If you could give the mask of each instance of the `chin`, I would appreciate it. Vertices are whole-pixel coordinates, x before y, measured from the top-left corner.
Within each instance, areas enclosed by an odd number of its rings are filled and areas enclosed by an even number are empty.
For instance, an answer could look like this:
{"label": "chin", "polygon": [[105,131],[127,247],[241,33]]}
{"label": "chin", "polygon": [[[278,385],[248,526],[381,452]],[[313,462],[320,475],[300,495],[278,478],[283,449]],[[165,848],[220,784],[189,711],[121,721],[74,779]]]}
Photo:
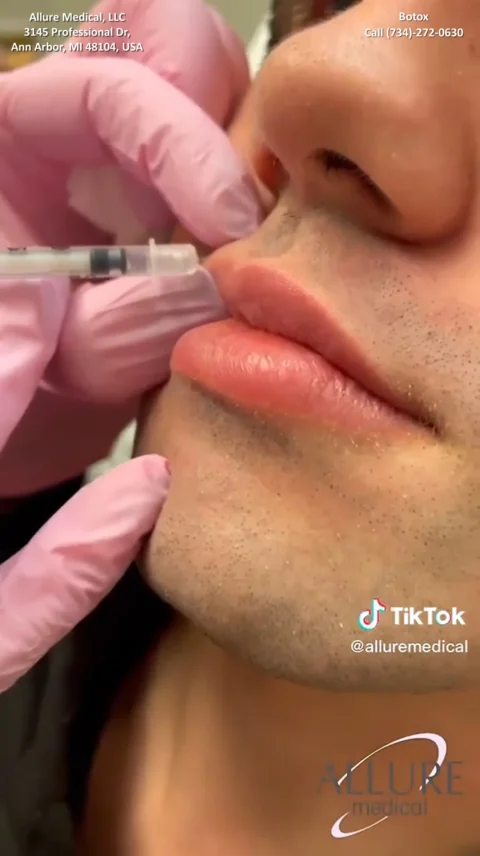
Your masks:
{"label": "chin", "polygon": [[[386,464],[377,468],[382,475],[374,485],[371,452],[338,443],[335,439],[303,436],[301,430],[281,429],[210,396],[189,381],[174,375],[163,391],[146,401],[137,438],[135,454],[158,453],[168,458],[173,474],[169,496],[142,558],[141,569],[153,590],[221,647],[242,657],[275,677],[319,688],[350,691],[437,691],[468,684],[474,671],[471,655],[353,654],[350,643],[360,636],[356,616],[376,597],[407,606],[427,600],[429,585],[439,603],[461,606],[458,581],[441,583],[441,550],[436,568],[429,561],[429,546],[423,536],[425,488],[416,462],[403,459],[397,475],[410,480],[409,508],[398,509],[398,497],[403,485],[395,483],[395,471]],[[431,637],[433,628],[385,627],[379,637],[388,642],[422,642]],[[417,472],[418,502],[411,487],[413,472]],[[455,640],[466,636],[455,627]]]}

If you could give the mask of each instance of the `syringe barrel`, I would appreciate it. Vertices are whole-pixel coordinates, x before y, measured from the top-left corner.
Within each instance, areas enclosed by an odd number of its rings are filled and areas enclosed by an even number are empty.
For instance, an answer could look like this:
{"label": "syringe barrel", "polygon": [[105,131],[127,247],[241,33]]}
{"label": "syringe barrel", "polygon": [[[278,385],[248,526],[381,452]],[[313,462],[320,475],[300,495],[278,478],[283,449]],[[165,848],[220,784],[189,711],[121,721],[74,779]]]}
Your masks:
{"label": "syringe barrel", "polygon": [[43,247],[30,247],[0,251],[0,278],[13,277],[35,278],[57,276],[62,276],[80,279],[105,279],[126,276],[169,276],[186,275],[195,271],[199,263],[198,255],[193,245],[156,245],[152,240],[148,245],[130,246],[117,246],[73,247],[62,249]]}
{"label": "syringe barrel", "polygon": [[70,248],[58,250],[46,247],[30,247],[0,251],[0,277],[38,277],[61,276],[77,278],[87,278],[90,270],[90,250],[86,248]]}

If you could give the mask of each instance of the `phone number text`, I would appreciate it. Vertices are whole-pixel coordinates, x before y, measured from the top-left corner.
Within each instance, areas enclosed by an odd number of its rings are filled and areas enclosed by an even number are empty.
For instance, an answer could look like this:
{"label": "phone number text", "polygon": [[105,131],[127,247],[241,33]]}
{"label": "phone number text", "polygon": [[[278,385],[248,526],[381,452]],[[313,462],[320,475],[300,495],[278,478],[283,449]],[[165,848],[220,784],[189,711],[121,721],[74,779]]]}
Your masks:
{"label": "phone number text", "polygon": [[464,32],[463,28],[441,28],[437,29],[431,28],[409,28],[390,27],[386,28],[365,28],[365,36],[369,38],[405,38],[409,39],[418,38],[431,38],[435,37],[442,38],[460,38],[464,36]]}

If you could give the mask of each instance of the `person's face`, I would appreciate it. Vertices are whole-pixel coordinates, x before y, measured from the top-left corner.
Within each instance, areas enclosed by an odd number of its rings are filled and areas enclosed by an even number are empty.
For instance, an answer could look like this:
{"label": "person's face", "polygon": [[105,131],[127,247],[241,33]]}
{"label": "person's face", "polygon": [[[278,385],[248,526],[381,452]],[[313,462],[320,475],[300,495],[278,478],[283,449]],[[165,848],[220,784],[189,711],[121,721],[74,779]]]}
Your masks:
{"label": "person's face", "polygon": [[[170,459],[172,491],[146,551],[146,574],[155,589],[221,645],[238,651],[274,674],[314,685],[366,689],[436,689],[473,681],[480,666],[480,633],[475,622],[480,603],[480,6],[471,0],[426,0],[422,3],[364,0],[338,16],[289,38],[271,54],[254,85],[248,109],[237,128],[242,147],[264,180],[267,172],[277,203],[255,235],[213,253],[208,264],[233,315],[241,319],[209,325],[185,335],[174,350],[170,384],[149,404],[137,452],[158,452]],[[390,612],[381,617],[377,633],[359,631],[357,617],[376,597],[391,606],[464,610],[465,625],[416,624],[395,626]],[[428,642],[469,640],[469,654],[354,654],[349,645],[357,635],[364,641]],[[428,21],[399,21],[399,12],[428,14]],[[265,151],[273,152],[282,169],[269,169]]]}

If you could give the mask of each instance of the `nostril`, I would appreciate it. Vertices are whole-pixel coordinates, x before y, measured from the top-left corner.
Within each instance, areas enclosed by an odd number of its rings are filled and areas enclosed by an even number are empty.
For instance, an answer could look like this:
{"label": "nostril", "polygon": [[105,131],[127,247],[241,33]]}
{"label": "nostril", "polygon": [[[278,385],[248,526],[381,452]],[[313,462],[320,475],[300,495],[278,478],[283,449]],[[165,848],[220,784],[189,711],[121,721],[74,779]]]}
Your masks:
{"label": "nostril", "polygon": [[262,146],[255,151],[252,157],[253,164],[255,172],[261,183],[265,186],[275,199],[278,199],[286,183],[286,173],[279,159],[269,150]]}
{"label": "nostril", "polygon": [[355,177],[377,202],[384,207],[392,208],[391,204],[388,198],[368,175],[355,163],[345,156],[337,152],[325,149],[320,149],[315,152],[314,159],[327,173],[333,171],[342,171],[350,174]]}

